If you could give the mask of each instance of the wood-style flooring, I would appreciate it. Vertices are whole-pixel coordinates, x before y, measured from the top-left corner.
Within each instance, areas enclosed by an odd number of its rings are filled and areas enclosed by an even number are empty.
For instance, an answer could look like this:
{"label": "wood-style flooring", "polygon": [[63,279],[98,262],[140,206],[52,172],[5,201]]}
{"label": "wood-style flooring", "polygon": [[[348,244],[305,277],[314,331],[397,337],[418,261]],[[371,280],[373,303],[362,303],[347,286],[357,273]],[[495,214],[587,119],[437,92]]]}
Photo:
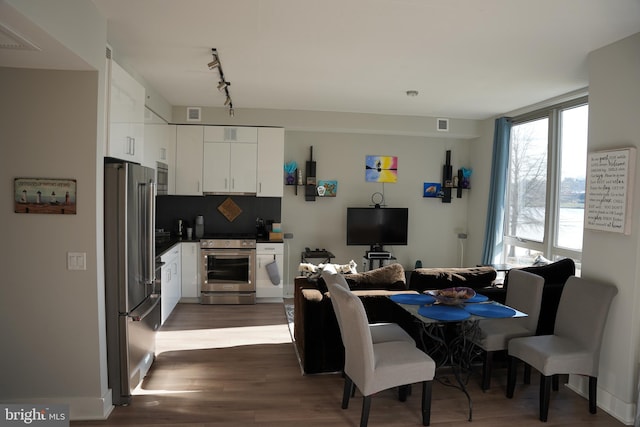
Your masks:
{"label": "wood-style flooring", "polygon": [[[347,410],[341,409],[343,380],[339,374],[302,375],[282,304],[266,304],[234,306],[179,304],[158,334],[156,360],[130,406],[116,407],[106,421],[73,421],[70,426],[186,426],[190,427],[251,426],[305,427],[324,426],[358,426],[362,400],[358,392]],[[434,381],[431,426],[526,427],[546,425],[538,420],[538,382],[536,372],[532,376],[532,385],[523,385],[520,379],[513,400],[505,397],[506,369],[496,365],[491,390],[483,393],[479,387],[480,373],[472,375],[468,386],[473,402],[473,422],[469,425],[467,401],[463,392]],[[595,415],[589,414],[587,401],[562,385],[560,391],[552,393],[547,426],[577,426],[619,427],[624,425],[600,409]],[[421,387],[416,386],[406,402],[399,402],[394,391],[381,392],[373,397],[369,426],[421,426],[420,401]]]}

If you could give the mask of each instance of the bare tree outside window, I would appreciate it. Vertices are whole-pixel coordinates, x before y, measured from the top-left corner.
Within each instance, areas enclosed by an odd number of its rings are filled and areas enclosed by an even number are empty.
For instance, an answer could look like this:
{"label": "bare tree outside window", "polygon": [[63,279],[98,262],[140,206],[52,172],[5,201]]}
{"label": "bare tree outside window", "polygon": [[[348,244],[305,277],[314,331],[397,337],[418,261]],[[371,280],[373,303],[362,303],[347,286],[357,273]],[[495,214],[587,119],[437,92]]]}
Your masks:
{"label": "bare tree outside window", "polygon": [[568,257],[574,259],[578,273],[580,265],[583,231],[588,119],[588,104],[586,97],[554,106],[514,119],[510,137],[510,152],[504,226],[503,262],[520,265]]}
{"label": "bare tree outside window", "polygon": [[[544,230],[546,206],[547,146],[547,139],[548,119],[542,119],[513,126],[511,133],[508,202],[507,234],[517,238],[542,242],[544,238]],[[510,248],[509,258],[515,256],[514,247]]]}

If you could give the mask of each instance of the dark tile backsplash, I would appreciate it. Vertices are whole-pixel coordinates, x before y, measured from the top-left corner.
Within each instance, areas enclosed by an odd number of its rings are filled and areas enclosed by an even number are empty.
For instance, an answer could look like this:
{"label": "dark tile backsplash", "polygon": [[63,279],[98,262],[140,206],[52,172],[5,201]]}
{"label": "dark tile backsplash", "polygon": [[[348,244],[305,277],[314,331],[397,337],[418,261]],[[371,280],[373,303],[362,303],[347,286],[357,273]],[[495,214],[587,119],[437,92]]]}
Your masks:
{"label": "dark tile backsplash", "polygon": [[[157,210],[156,215],[156,228],[168,230],[174,234],[177,227],[177,220],[182,219],[185,227],[193,227],[197,215],[204,215],[205,236],[217,233],[256,233],[256,220],[259,216],[267,222],[281,222],[281,199],[250,196],[217,196],[212,195],[202,196],[183,196],[165,195],[156,197]],[[239,206],[242,211],[234,221],[229,222],[217,208],[229,197]]]}

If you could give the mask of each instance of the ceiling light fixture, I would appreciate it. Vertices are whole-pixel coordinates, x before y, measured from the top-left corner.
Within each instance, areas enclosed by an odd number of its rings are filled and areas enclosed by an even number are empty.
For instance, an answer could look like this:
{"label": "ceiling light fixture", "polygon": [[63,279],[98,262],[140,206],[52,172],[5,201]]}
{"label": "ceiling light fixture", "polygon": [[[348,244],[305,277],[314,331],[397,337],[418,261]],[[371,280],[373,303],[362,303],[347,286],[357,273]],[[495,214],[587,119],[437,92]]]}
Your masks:
{"label": "ceiling light fixture", "polygon": [[219,82],[217,88],[220,92],[224,92],[225,96],[224,106],[229,108],[229,115],[234,118],[234,111],[233,104],[229,90],[230,82],[226,81],[222,67],[221,61],[218,53],[216,48],[212,48],[213,59],[208,65],[209,69],[212,70],[217,69],[219,74]]}

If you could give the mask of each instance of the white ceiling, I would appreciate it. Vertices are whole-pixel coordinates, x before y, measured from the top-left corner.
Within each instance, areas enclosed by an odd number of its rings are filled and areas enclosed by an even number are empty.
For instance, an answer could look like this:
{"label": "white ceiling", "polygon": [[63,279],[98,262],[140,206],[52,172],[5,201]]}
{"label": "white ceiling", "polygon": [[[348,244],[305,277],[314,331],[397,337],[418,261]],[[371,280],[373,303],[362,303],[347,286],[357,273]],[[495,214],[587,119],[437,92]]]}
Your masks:
{"label": "white ceiling", "polygon": [[[116,59],[127,64],[172,105],[221,107],[225,98],[217,90],[218,74],[207,67],[212,58],[211,49],[217,47],[237,114],[244,108],[261,108],[353,112],[480,119],[503,113],[588,86],[586,59],[589,52],[640,31],[640,0],[235,0],[91,0],[108,19],[108,38]],[[418,90],[419,95],[410,99],[406,90]]]}

